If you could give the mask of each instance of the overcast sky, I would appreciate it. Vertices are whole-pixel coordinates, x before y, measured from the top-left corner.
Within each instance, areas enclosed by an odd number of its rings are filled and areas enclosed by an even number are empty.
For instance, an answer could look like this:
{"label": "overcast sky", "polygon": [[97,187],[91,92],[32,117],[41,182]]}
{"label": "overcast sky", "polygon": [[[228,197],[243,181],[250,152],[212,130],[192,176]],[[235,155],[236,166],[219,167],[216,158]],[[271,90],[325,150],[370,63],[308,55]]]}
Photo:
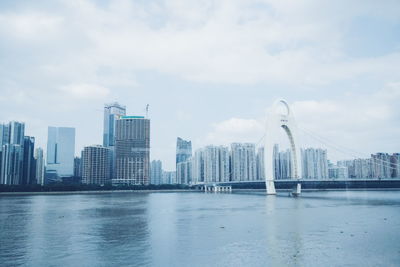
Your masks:
{"label": "overcast sky", "polygon": [[[228,144],[232,142],[257,142],[265,131],[264,123],[266,109],[278,98],[284,98],[292,105],[299,127],[355,151],[365,157],[374,152],[400,152],[400,1],[339,0],[335,1],[307,0],[287,1],[283,0],[259,1],[245,0],[209,1],[205,0],[133,1],[87,1],[73,0],[29,1],[1,1],[0,2],[0,121],[20,120],[26,122],[26,134],[35,136],[39,146],[46,148],[47,126],[76,126],[76,155],[85,145],[102,144],[103,116],[104,103],[115,101],[127,106],[128,115],[143,115],[146,104],[150,104],[151,132],[151,158],[163,160],[164,169],[174,170],[176,136],[192,140],[195,149],[208,144]],[[328,148],[328,157],[335,159],[346,156],[336,154]],[[305,144],[308,137],[302,137]]]}

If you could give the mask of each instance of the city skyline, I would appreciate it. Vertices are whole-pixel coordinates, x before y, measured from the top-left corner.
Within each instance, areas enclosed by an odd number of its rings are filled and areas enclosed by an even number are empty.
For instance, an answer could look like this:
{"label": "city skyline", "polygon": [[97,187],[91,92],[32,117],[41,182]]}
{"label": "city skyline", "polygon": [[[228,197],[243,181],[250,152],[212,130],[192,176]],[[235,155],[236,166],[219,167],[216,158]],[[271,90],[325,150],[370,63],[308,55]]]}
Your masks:
{"label": "city skyline", "polygon": [[318,1],[299,1],[291,5],[275,1],[234,1],[215,3],[206,1],[199,3],[189,1],[179,4],[175,1],[154,3],[119,1],[80,1],[75,4],[65,1],[18,2],[2,0],[0,15],[0,39],[2,43],[2,58],[0,65],[0,121],[25,121],[27,134],[36,137],[37,146],[45,147],[47,125],[76,127],[76,152],[89,144],[102,144],[103,104],[115,101],[127,106],[129,114],[145,115],[145,105],[150,104],[149,116],[152,120],[152,159],[162,159],[166,169],[174,169],[175,141],[177,136],[192,140],[194,149],[208,144],[225,145],[234,142],[255,142],[263,135],[265,110],[276,98],[283,97],[291,103],[299,125],[346,146],[362,152],[365,156],[376,151],[399,152],[400,116],[397,104],[400,99],[399,61],[400,19],[398,15],[399,5],[397,1],[386,1],[377,8],[374,1],[336,1],[322,4]]}

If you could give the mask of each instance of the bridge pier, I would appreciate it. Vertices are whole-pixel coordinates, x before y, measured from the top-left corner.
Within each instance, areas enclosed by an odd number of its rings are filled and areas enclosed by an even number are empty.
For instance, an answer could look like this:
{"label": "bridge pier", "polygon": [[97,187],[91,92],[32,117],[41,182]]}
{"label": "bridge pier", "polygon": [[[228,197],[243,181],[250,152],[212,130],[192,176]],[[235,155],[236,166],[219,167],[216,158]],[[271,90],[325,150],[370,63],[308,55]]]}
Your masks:
{"label": "bridge pier", "polygon": [[276,195],[276,192],[274,180],[266,180],[266,191],[267,195]]}
{"label": "bridge pier", "polygon": [[293,188],[292,193],[293,196],[299,196],[301,193],[301,184],[299,181],[296,186]]}

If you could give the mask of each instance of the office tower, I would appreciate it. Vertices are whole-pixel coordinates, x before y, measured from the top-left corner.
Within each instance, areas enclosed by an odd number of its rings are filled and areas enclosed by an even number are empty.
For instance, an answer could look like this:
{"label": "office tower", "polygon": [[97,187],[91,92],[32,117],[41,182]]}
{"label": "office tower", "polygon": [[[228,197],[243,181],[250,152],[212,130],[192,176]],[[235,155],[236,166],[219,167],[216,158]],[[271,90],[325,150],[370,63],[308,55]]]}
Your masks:
{"label": "office tower", "polygon": [[302,160],[303,179],[328,179],[328,170],[327,151],[323,149],[306,148],[301,150]]}
{"label": "office tower", "polygon": [[0,184],[4,184],[17,185],[23,183],[23,171],[24,149],[24,130],[25,126],[24,123],[16,122],[14,121],[0,126],[0,141],[2,145],[1,147]]}
{"label": "office tower", "polygon": [[74,174],[74,166],[75,144],[75,128],[65,127],[48,127],[47,155],[46,181],[48,177],[49,179],[47,182],[61,181],[62,178],[67,177],[72,177]]}
{"label": "office tower", "polygon": [[116,121],[121,117],[126,115],[126,107],[118,104],[117,102],[109,104],[106,104],[104,108],[104,123],[103,142],[103,146],[106,147],[115,146],[115,133]]}
{"label": "office tower", "polygon": [[103,146],[109,148],[111,152],[109,161],[110,167],[110,175],[113,179],[115,176],[115,143],[116,125],[116,121],[122,117],[126,115],[126,107],[121,105],[116,102],[109,104],[104,105],[104,119],[103,142]]}
{"label": "office tower", "polygon": [[231,169],[232,181],[252,181],[256,179],[256,164],[255,145],[248,143],[231,143]]}
{"label": "office tower", "polygon": [[264,147],[260,147],[257,152],[256,159],[256,180],[265,180],[265,173],[264,156]]}
{"label": "office tower", "polygon": [[194,156],[192,159],[192,178],[194,183],[201,183],[205,181],[204,176],[204,151],[203,149],[199,149],[195,151]]}
{"label": "office tower", "polygon": [[[82,156],[80,157],[75,157],[74,160],[74,177],[78,178],[82,178],[83,169]],[[81,155],[83,152],[82,150],[82,152]]]}
{"label": "office tower", "polygon": [[99,145],[95,145],[91,146],[84,147],[82,154],[82,183],[87,184],[95,184],[102,185],[111,183],[110,176],[109,165],[110,149],[104,147]]}
{"label": "office tower", "polygon": [[192,148],[191,141],[187,141],[182,139],[179,137],[177,138],[176,155],[176,164],[186,161],[192,156]]}
{"label": "office tower", "polygon": [[44,185],[44,166],[45,168],[43,149],[41,148],[37,148],[36,147],[34,156],[36,165],[35,172],[35,179],[37,184]]}
{"label": "office tower", "polygon": [[163,173],[162,168],[162,162],[159,160],[153,160],[151,163],[151,169],[150,180],[150,184],[153,184],[158,185],[163,183],[162,178]]}
{"label": "office tower", "polygon": [[145,118],[142,116],[123,116],[116,121],[115,149],[116,163],[116,178],[112,180],[114,184],[142,184],[147,185],[150,181],[150,125],[150,120]]}
{"label": "office tower", "polygon": [[23,148],[24,152],[23,159],[23,172],[21,184],[36,184],[36,165],[34,157],[34,150],[35,138],[33,137],[25,136],[24,139],[24,144]]}

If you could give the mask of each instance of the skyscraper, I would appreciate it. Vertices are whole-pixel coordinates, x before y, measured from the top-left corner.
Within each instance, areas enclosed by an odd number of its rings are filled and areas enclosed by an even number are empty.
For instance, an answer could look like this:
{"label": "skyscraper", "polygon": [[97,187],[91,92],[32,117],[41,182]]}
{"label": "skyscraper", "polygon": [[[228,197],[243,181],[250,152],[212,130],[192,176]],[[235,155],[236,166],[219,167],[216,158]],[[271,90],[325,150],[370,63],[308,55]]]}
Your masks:
{"label": "skyscraper", "polygon": [[305,179],[328,179],[328,169],[327,150],[318,148],[317,149],[311,148],[301,149],[302,161],[302,169],[303,173],[302,177]]}
{"label": "skyscraper", "polygon": [[35,171],[36,183],[42,185],[44,185],[44,171],[45,165],[44,160],[43,149],[41,148],[36,148],[35,151],[35,155],[34,155],[36,166]]}
{"label": "skyscraper", "polygon": [[153,160],[151,163],[150,183],[150,184],[154,184],[157,185],[162,184],[162,173],[163,175],[162,166],[162,162],[159,160]]}
{"label": "skyscraper", "polygon": [[192,178],[194,183],[201,183],[205,181],[204,164],[204,149],[197,149],[194,154],[194,156],[192,159]]}
{"label": "skyscraper", "polygon": [[0,176],[0,184],[9,184],[16,185],[21,184],[23,180],[23,176],[24,144],[24,133],[25,125],[26,124],[14,121],[0,126],[0,131],[1,153]]}
{"label": "skyscraper", "polygon": [[257,152],[256,159],[256,170],[257,168],[256,179],[259,180],[265,180],[265,172],[264,155],[264,147],[260,147]]}
{"label": "skyscraper", "polygon": [[113,184],[142,184],[147,185],[150,181],[150,120],[142,116],[123,116],[116,121],[115,150],[116,174],[116,178],[113,178]]}
{"label": "skyscraper", "polygon": [[176,154],[176,164],[186,161],[192,156],[192,146],[191,141],[187,141],[182,139],[183,138],[178,137],[177,139]]}
{"label": "skyscraper", "polygon": [[256,164],[255,145],[250,143],[231,143],[231,181],[251,181],[255,180],[256,176]]}
{"label": "skyscraper", "polygon": [[60,180],[64,177],[72,177],[74,174],[74,165],[75,143],[75,128],[63,127],[48,127],[47,155],[47,163],[46,176],[50,179]]}
{"label": "skyscraper", "polygon": [[23,165],[23,172],[21,184],[35,184],[36,182],[36,165],[34,157],[34,150],[35,138],[33,137],[25,136],[24,139],[24,145],[23,150],[24,148]]}
{"label": "skyscraper", "polygon": [[82,161],[83,165],[82,172],[82,183],[87,184],[97,184],[102,185],[107,184],[111,182],[110,178],[109,163],[110,151],[109,149],[99,145],[89,146],[85,147],[82,153]]}
{"label": "skyscraper", "polygon": [[122,117],[126,115],[126,107],[121,105],[116,102],[109,104],[104,105],[104,119],[103,142],[103,146],[110,149],[109,168],[111,178],[115,178],[115,145],[116,125],[116,121]]}

